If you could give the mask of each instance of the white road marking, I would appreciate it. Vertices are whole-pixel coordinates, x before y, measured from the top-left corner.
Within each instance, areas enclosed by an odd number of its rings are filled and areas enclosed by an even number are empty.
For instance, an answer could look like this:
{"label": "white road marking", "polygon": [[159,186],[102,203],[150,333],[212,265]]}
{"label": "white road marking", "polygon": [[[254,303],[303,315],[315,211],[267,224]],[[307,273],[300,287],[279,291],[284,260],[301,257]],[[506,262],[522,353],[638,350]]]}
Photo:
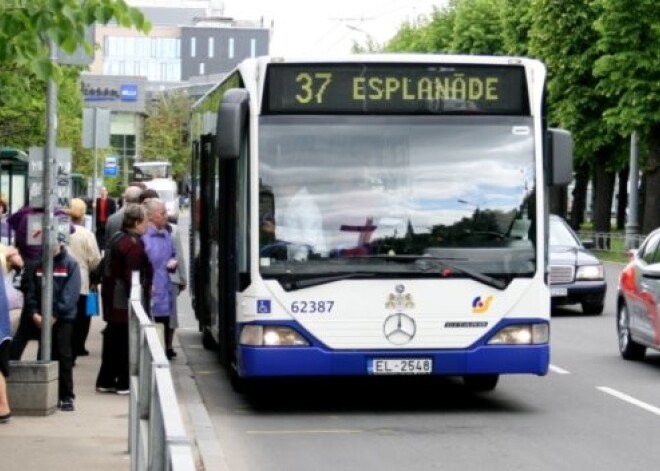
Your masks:
{"label": "white road marking", "polygon": [[249,430],[245,433],[255,435],[274,435],[297,434],[349,434],[362,433],[362,430],[338,429],[330,429],[328,430],[262,430]]}
{"label": "white road marking", "polygon": [[604,386],[600,386],[595,389],[601,390],[600,391],[610,395],[628,403],[634,405],[654,414],[660,416],[660,408],[651,405],[614,389]]}
{"label": "white road marking", "polygon": [[549,366],[549,370],[555,373],[560,374],[570,374],[570,372],[569,371],[559,367],[555,365],[550,364]]}

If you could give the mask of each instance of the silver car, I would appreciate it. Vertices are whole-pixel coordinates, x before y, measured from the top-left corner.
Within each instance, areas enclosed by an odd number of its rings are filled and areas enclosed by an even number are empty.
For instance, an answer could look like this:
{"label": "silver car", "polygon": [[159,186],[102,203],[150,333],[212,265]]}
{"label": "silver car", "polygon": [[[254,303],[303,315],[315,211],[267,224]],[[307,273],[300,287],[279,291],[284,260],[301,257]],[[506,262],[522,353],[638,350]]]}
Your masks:
{"label": "silver car", "polygon": [[644,357],[647,347],[660,350],[660,317],[659,313],[660,293],[660,228],[646,236],[639,249],[629,251],[629,262],[622,271],[619,278],[617,301],[617,326],[619,350],[623,358],[629,360],[640,360]]}

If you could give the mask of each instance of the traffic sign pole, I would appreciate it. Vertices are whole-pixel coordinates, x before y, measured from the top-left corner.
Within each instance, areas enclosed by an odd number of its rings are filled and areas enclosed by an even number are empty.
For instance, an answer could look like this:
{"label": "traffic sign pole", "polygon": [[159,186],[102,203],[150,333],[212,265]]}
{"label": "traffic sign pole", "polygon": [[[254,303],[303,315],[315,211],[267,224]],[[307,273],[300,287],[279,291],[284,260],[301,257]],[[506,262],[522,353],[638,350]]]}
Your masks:
{"label": "traffic sign pole", "polygon": [[[46,147],[44,155],[43,174],[43,196],[42,245],[42,259],[43,275],[41,281],[42,294],[41,307],[42,324],[41,329],[41,360],[48,363],[51,359],[52,327],[53,273],[53,243],[52,239],[53,229],[52,225],[54,209],[52,194],[52,184],[53,176],[51,164],[55,162],[56,154],[57,119],[57,85],[51,77],[47,84],[46,129]],[[51,39],[49,43],[51,63],[56,64],[57,52],[55,42]]]}

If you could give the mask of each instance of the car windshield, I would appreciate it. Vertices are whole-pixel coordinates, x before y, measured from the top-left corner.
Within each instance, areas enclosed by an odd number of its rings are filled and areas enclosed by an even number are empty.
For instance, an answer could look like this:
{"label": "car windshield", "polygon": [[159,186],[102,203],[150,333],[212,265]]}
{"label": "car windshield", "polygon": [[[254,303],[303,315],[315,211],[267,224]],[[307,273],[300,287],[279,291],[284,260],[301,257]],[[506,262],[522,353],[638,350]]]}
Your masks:
{"label": "car windshield", "polygon": [[558,246],[579,247],[580,243],[570,228],[564,221],[557,217],[550,217],[549,244],[551,246]]}
{"label": "car windshield", "polygon": [[437,260],[452,260],[468,270],[506,276],[531,276],[536,269],[533,219],[535,205],[534,144],[531,117],[417,117],[262,116],[259,140],[260,230],[260,262],[263,276],[328,274],[362,272],[380,276],[437,273],[441,266],[417,263],[421,255]]}

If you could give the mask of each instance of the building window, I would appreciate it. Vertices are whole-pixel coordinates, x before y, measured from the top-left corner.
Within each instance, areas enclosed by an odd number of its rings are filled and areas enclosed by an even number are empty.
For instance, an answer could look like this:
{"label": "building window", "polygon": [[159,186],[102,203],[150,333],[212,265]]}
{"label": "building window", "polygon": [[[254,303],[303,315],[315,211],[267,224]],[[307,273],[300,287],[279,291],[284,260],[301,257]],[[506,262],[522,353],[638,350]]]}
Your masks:
{"label": "building window", "polygon": [[233,59],[234,57],[234,38],[229,38],[228,45],[228,57],[229,59]]}
{"label": "building window", "polygon": [[256,39],[252,38],[250,42],[250,57],[254,58],[256,55]]}
{"label": "building window", "polygon": [[191,37],[191,49],[190,53],[191,57],[196,57],[196,39],[195,37]]}
{"label": "building window", "polygon": [[151,37],[119,37],[105,36],[104,41],[104,52],[103,70],[105,75],[134,75],[147,76],[150,81],[180,81],[180,69],[181,65],[180,52],[181,39],[177,38]]}
{"label": "building window", "polygon": [[205,63],[203,62],[202,61],[199,65],[199,75],[204,75],[205,73]]}
{"label": "building window", "polygon": [[209,58],[213,58],[214,56],[214,39],[213,37],[209,37],[208,40],[208,56]]}

